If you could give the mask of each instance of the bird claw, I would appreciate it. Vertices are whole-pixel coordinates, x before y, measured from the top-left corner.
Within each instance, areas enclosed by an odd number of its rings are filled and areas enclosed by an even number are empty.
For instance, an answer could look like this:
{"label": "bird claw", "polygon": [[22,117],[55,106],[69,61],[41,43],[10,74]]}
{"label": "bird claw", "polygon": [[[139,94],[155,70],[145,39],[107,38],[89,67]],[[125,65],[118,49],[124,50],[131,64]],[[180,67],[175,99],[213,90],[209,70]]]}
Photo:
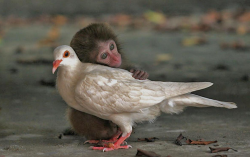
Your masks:
{"label": "bird claw", "polygon": [[124,145],[126,146],[121,146],[107,147],[90,147],[91,149],[96,150],[102,150],[104,152],[110,151],[118,149],[128,149],[133,147],[130,145]]}
{"label": "bird claw", "polygon": [[107,148],[104,148],[103,151],[104,153],[106,149],[107,151]]}
{"label": "bird claw", "polygon": [[83,143],[86,144],[90,142],[88,140]]}
{"label": "bird claw", "polygon": [[127,145],[127,142],[125,141],[123,141],[122,145]]}

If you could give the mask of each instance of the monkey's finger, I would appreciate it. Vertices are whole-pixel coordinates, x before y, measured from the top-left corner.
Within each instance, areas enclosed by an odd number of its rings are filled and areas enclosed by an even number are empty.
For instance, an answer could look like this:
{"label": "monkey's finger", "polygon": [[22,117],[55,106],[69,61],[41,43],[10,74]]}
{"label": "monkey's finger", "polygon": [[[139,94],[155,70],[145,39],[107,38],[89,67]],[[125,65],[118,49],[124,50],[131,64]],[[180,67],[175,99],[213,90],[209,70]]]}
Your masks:
{"label": "monkey's finger", "polygon": [[144,71],[140,71],[136,77],[136,79],[141,79],[139,80],[143,79],[143,77],[145,73]]}
{"label": "monkey's finger", "polygon": [[147,74],[148,76],[147,72],[143,71],[143,75],[138,79],[143,80],[147,79]]}
{"label": "monkey's finger", "polygon": [[140,72],[139,70],[136,70],[134,71],[132,76],[136,79],[137,79],[137,77]]}
{"label": "monkey's finger", "polygon": [[134,73],[135,69],[131,69],[130,72],[133,73]]}
{"label": "monkey's finger", "polygon": [[149,75],[146,71],[143,76],[142,75],[141,80],[144,80],[148,78],[149,76]]}

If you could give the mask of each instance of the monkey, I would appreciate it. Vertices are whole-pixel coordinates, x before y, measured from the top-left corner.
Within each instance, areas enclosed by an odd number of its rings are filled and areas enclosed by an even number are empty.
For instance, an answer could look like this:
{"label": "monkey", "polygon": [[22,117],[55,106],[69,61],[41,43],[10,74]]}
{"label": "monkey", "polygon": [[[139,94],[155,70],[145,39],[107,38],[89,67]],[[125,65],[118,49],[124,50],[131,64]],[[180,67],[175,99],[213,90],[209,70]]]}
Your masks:
{"label": "monkey", "polygon": [[[99,64],[115,68],[121,68],[130,71],[135,79],[145,80],[150,76],[146,71],[139,70],[128,64],[126,59],[123,54],[120,42],[119,42],[117,37],[111,28],[107,24],[99,23],[94,23],[78,31],[73,37],[70,43],[70,45],[76,53],[81,62],[85,62]],[[119,136],[119,130],[117,127],[117,125],[110,121],[101,119],[92,115],[87,114],[74,109],[69,107],[68,110],[68,118],[71,124],[72,129],[79,135],[85,136],[87,140],[111,140],[115,141]]]}

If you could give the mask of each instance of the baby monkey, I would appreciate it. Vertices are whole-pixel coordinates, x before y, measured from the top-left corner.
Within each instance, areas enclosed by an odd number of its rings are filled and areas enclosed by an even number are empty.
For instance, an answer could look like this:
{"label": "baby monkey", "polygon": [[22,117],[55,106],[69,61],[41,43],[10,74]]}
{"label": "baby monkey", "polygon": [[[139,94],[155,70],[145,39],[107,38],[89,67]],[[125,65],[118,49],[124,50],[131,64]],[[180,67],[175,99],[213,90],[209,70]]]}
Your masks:
{"label": "baby monkey", "polygon": [[[75,51],[79,59],[84,62],[99,64],[115,68],[120,68],[125,69],[131,72],[133,77],[137,79],[143,80],[148,78],[149,74],[147,72],[140,70],[134,68],[128,64],[122,52],[121,45],[112,29],[106,24],[96,23],[98,24],[92,24],[78,31],[73,37],[71,41],[70,45]],[[68,117],[71,124],[72,128],[77,134],[85,136],[89,141],[91,143],[96,143],[92,140],[103,140],[116,141],[120,134],[119,130],[115,124],[107,120],[104,120],[89,114],[81,112],[72,108],[68,108]]]}

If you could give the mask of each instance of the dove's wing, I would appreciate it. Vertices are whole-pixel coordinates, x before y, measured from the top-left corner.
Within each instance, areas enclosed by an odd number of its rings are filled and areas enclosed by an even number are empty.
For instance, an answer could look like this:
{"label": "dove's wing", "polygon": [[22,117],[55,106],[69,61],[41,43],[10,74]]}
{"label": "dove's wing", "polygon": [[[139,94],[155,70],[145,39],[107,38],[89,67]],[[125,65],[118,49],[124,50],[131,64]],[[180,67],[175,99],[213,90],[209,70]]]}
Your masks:
{"label": "dove's wing", "polygon": [[115,71],[115,73],[108,73],[108,71],[105,73],[96,72],[87,74],[85,78],[80,81],[76,88],[75,93],[75,97],[78,103],[92,113],[105,114],[111,114],[129,112],[139,112],[141,109],[146,108],[159,103],[168,98],[188,93],[208,87],[213,84],[208,82],[194,83],[185,83],[163,82],[154,81],[146,80],[137,80],[133,78],[130,73]]}

